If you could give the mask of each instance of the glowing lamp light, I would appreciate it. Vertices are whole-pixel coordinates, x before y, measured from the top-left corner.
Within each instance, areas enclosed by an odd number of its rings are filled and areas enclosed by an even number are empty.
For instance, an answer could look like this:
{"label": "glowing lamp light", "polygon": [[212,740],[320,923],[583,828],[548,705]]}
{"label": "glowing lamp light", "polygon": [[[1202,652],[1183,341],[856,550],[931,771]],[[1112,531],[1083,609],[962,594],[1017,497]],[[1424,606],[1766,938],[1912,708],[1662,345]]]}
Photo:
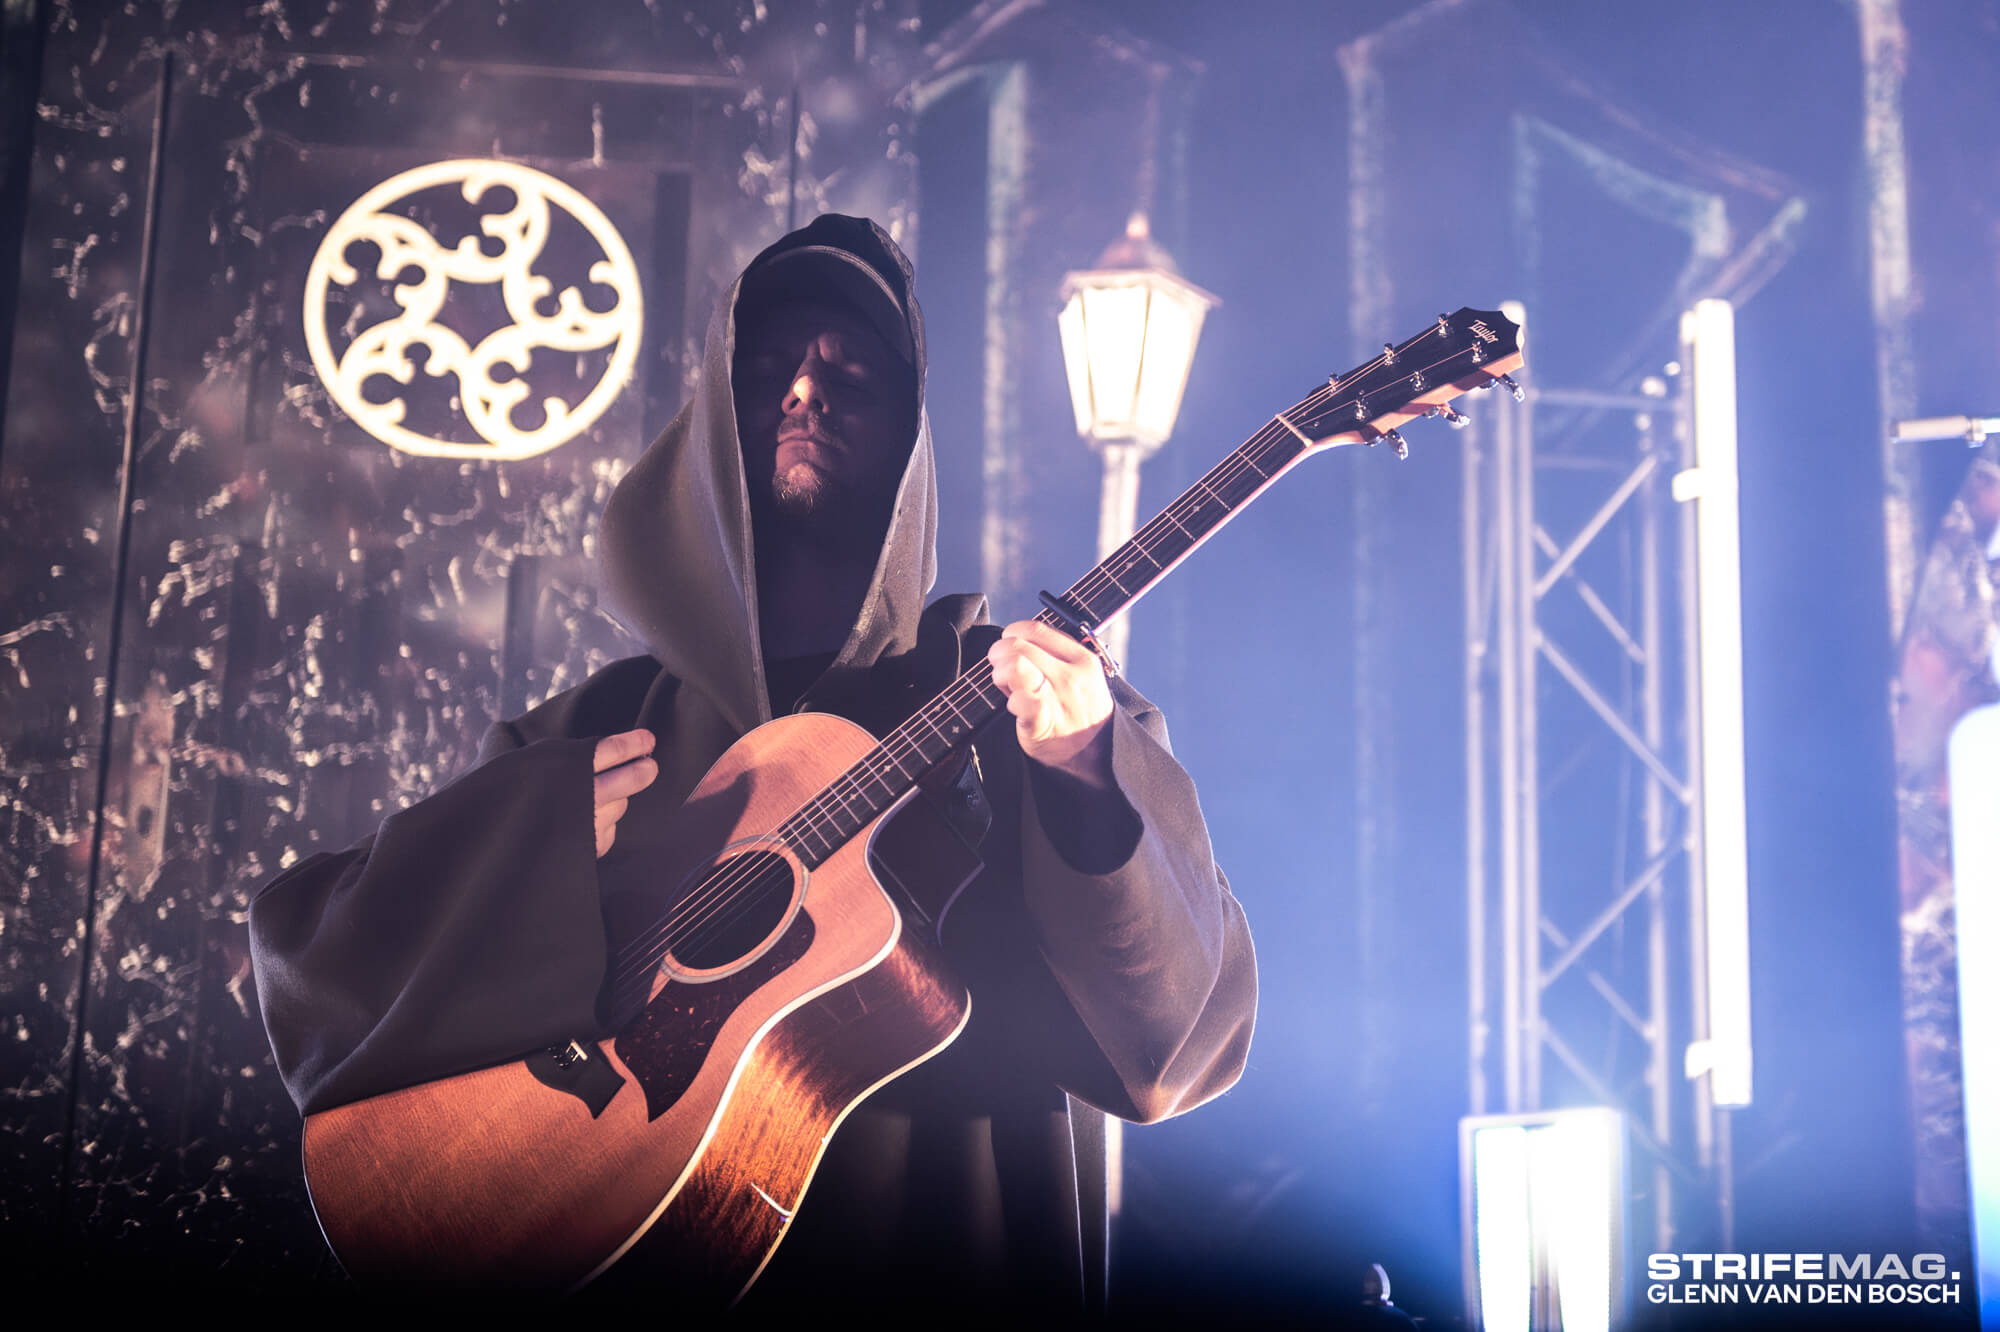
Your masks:
{"label": "glowing lamp light", "polygon": [[1125,234],[1102,254],[1095,269],[1067,274],[1062,289],[1063,307],[1058,322],[1077,430],[1086,440],[1132,443],[1153,449],[1172,435],[1203,321],[1217,298],[1180,278],[1170,257],[1152,240],[1144,213],[1134,213]]}
{"label": "glowing lamp light", "polygon": [[1623,1124],[1615,1111],[1593,1108],[1525,1115],[1469,1117],[1461,1121],[1462,1204],[1465,1216],[1468,1322],[1489,1332],[1604,1332],[1622,1320],[1625,1169]]}

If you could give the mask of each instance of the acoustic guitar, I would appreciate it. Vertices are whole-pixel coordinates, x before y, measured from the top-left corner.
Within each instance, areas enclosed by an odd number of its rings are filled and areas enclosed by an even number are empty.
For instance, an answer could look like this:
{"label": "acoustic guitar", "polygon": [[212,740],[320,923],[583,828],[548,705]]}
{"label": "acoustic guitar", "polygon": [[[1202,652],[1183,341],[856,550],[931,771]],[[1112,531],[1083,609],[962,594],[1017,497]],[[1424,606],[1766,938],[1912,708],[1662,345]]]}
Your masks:
{"label": "acoustic guitar", "polygon": [[[628,992],[639,1015],[608,1040],[580,1040],[489,1068],[399,1090],[308,1116],[303,1154],[309,1193],[329,1245],[351,1275],[458,1285],[575,1289],[598,1278],[643,1240],[646,1262],[667,1261],[726,1305],[747,1290],[783,1238],[829,1139],[845,1114],[876,1088],[947,1047],[968,1020],[970,999],[943,959],[937,933],[955,883],[919,891],[871,873],[870,852],[922,776],[961,753],[1006,704],[983,658],[883,739],[829,714],[785,715],[743,737],[718,760],[670,822],[663,911],[612,959],[611,982]],[[1274,417],[1058,598],[1045,594],[1041,619],[1083,638],[1122,612],[1291,467],[1321,448],[1386,440],[1406,454],[1398,426],[1425,414],[1462,421],[1448,403],[1470,389],[1505,385],[1522,362],[1517,326],[1496,312],[1463,309],[1316,390]]]}

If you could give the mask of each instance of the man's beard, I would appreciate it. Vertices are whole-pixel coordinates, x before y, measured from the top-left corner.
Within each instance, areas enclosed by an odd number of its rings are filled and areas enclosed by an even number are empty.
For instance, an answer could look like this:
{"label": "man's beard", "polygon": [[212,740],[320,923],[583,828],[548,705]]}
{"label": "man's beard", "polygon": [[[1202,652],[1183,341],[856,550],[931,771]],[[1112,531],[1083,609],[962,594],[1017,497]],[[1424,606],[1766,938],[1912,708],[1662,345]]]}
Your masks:
{"label": "man's beard", "polygon": [[847,489],[842,482],[808,463],[800,462],[773,475],[770,488],[770,497],[775,514],[784,520],[807,527],[815,526],[840,509],[840,496]]}
{"label": "man's beard", "polygon": [[865,493],[853,480],[802,461],[774,472],[762,496],[763,521],[775,528],[830,553],[845,552],[870,555],[879,548],[887,521],[891,495]]}

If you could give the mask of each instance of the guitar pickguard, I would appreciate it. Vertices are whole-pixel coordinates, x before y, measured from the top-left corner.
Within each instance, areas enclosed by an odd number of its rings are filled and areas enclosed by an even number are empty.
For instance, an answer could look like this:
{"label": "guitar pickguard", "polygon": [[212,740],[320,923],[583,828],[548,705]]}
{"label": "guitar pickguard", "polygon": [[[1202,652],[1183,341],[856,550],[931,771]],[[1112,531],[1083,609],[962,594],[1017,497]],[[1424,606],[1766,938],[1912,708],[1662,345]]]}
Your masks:
{"label": "guitar pickguard", "polygon": [[649,1121],[657,1119],[674,1105],[694,1081],[726,1021],[751,994],[807,954],[816,932],[809,914],[801,909],[789,927],[762,957],[749,966],[713,981],[698,983],[669,980],[638,1017],[615,1037],[614,1049],[634,1075],[645,1095]]}
{"label": "guitar pickguard", "polygon": [[579,1041],[571,1041],[535,1052],[524,1059],[525,1067],[537,1081],[550,1088],[576,1097],[589,1109],[593,1119],[598,1118],[625,1083],[593,1046]]}

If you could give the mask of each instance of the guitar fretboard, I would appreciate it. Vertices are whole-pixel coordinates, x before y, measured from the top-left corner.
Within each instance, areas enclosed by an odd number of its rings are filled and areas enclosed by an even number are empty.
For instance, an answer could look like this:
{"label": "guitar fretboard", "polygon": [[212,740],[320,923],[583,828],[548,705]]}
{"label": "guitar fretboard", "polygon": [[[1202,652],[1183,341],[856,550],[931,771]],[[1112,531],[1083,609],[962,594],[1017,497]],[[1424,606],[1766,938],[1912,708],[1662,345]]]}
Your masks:
{"label": "guitar fretboard", "polygon": [[[1112,621],[1310,450],[1338,440],[1369,442],[1394,433],[1395,424],[1438,409],[1458,393],[1497,381],[1516,388],[1505,372],[1521,365],[1517,326],[1497,312],[1463,309],[1314,392],[1275,417],[1054,600],[1069,613],[1046,609],[1036,619],[1063,629],[1074,619],[1094,629]],[[984,659],[974,665],[773,831],[809,867],[818,867],[906,794],[924,774],[970,743],[983,727],[1004,712],[1006,701]],[[621,950],[617,976],[628,985],[646,982],[675,942],[741,910],[741,900],[769,890],[757,856],[727,861],[643,938]]]}
{"label": "guitar fretboard", "polygon": [[[1062,597],[1092,628],[1111,622],[1304,454],[1307,446],[1284,421],[1327,392],[1323,388],[1237,448],[1067,590]],[[993,680],[990,664],[982,660],[968,670],[781,826],[778,833],[809,867],[818,865],[905,794],[922,775],[964,745],[1005,708],[1006,698]],[[1060,628],[1063,618],[1046,609],[1035,618]]]}

